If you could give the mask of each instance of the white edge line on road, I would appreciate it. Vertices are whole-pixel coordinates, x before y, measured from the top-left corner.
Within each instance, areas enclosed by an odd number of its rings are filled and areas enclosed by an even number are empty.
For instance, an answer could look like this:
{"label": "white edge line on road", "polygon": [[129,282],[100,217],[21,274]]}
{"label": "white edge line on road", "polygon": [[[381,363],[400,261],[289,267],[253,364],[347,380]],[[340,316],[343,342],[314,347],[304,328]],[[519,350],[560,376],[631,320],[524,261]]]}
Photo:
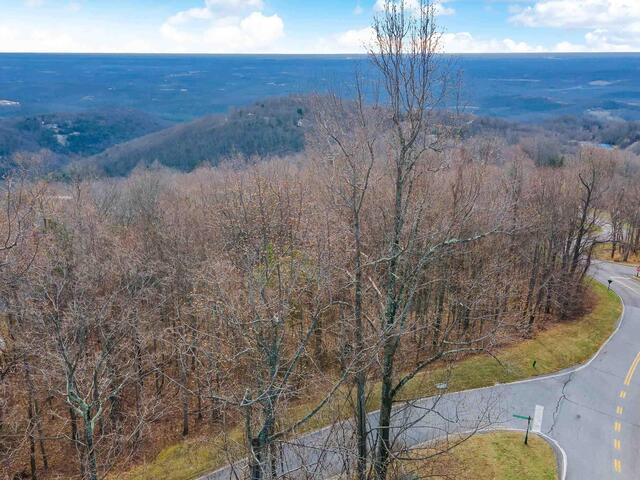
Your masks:
{"label": "white edge line on road", "polygon": [[[556,452],[556,460],[561,464],[559,469],[560,476],[559,480],[566,480],[568,464],[567,455],[565,451],[559,443],[558,441],[547,435],[541,432],[532,432],[539,436],[551,446]],[[469,434],[475,432],[481,433],[504,432],[512,432],[525,433],[526,429],[510,428],[502,428],[498,427],[494,428],[490,428],[482,429],[478,431],[472,430],[464,432],[460,432],[460,435]],[[423,447],[439,439],[434,439],[412,447],[412,449]]]}
{"label": "white edge line on road", "polygon": [[537,434],[553,445],[560,453],[562,458],[562,465],[560,475],[560,480],[566,480],[568,466],[568,462],[567,455],[565,451],[559,443],[559,442],[545,434],[539,431]]}
{"label": "white edge line on road", "polygon": [[559,451],[561,456],[561,461],[562,465],[560,473],[560,480],[566,480],[568,464],[567,455],[565,451],[559,443],[559,442],[545,434],[541,432],[536,433],[549,443],[551,443],[553,447]]}
{"label": "white edge line on road", "polygon": [[[622,311],[619,318],[617,327],[615,329],[594,355],[585,363],[572,369],[568,369],[558,373],[546,375],[508,383],[497,383],[491,386],[481,387],[473,389],[450,393],[442,396],[456,395],[470,392],[486,390],[494,388],[498,386],[506,386],[522,384],[557,378],[580,371],[588,367],[599,355],[619,331],[624,323],[625,311],[625,303],[621,295],[614,291],[620,300],[622,305]],[[567,456],[565,451],[556,440],[541,432],[535,432],[558,448],[561,453],[563,460],[562,474],[560,480],[565,480],[567,472]],[[246,459],[243,459],[236,462],[221,467],[198,478],[197,480],[205,480],[226,469],[236,466]],[[329,425],[309,433],[308,435],[318,434],[324,431],[335,427],[335,425]],[[495,430],[511,431],[525,431],[516,429],[506,429],[504,428]],[[370,414],[375,414],[378,410],[367,413]],[[605,284],[592,277],[591,277],[603,285]]]}
{"label": "white edge line on road", "polygon": [[[557,459],[561,461],[560,474],[560,480],[566,480],[568,464],[567,455],[565,451],[559,443],[558,441],[547,435],[541,432],[533,432],[544,440],[551,445],[553,449],[560,453],[560,458]],[[523,429],[509,428],[497,428],[491,431],[511,431],[523,433],[527,431]]]}
{"label": "white edge line on road", "polygon": [[619,331],[623,324],[625,313],[625,306],[624,301],[621,296],[614,292],[619,297],[622,304],[622,311],[616,328],[593,356],[585,363],[577,367],[567,369],[557,373],[539,376],[517,381],[505,383],[499,383],[489,386],[466,390],[459,392],[454,392],[445,395],[453,395],[461,393],[485,390],[493,388],[497,386],[505,386],[522,384],[540,381],[560,377],[580,371],[588,367],[599,355],[602,351]]}
{"label": "white edge line on road", "polygon": [[[568,464],[567,455],[565,451],[561,446],[558,441],[547,435],[541,432],[534,432],[539,436],[548,443],[550,443],[552,447],[555,450],[560,453],[560,459],[561,463],[560,474],[560,480],[566,480]],[[496,431],[514,431],[523,433],[527,430],[519,429],[496,429]]]}
{"label": "white edge line on road", "polygon": [[622,286],[630,290],[635,294],[638,295],[640,294],[640,290],[637,289],[640,285],[633,286],[633,284],[629,284],[625,283],[630,279],[627,277],[613,277],[611,278],[618,279],[618,283]]}

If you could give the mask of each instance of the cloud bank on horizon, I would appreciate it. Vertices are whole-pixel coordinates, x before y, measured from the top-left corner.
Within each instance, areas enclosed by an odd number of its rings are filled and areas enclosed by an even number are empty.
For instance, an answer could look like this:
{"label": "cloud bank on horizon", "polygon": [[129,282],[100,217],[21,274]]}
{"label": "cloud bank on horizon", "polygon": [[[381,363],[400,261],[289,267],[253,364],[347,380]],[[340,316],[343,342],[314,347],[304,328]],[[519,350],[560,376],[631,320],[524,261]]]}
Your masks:
{"label": "cloud bank on horizon", "polygon": [[[385,0],[307,0],[298,3],[287,0],[138,0],[134,2],[123,0],[0,0],[0,51],[9,52],[220,53],[362,53],[372,38],[371,17],[382,10]],[[437,0],[436,7],[440,25],[444,28],[442,45],[446,52],[460,53],[591,52],[640,52],[640,0]],[[408,10],[419,9],[419,0],[404,0]]]}

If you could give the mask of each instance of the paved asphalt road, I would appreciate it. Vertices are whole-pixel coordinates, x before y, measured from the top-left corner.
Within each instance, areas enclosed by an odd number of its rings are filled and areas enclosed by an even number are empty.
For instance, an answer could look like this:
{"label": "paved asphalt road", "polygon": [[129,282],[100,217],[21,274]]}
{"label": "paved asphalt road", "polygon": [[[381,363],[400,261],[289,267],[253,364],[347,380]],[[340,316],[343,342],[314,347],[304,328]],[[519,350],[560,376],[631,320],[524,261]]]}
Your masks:
{"label": "paved asphalt road", "polygon": [[[398,445],[414,446],[450,434],[471,430],[488,428],[523,429],[527,422],[513,418],[513,413],[533,417],[533,429],[546,436],[559,453],[561,471],[565,468],[567,480],[640,480],[640,350],[640,283],[634,279],[635,268],[600,262],[592,268],[592,275],[604,283],[609,279],[613,280],[612,288],[623,298],[625,309],[619,328],[593,359],[586,364],[557,374],[525,381],[420,400],[398,408],[393,424],[410,426],[394,432]],[[351,425],[344,424],[315,432],[283,447],[281,472],[289,472],[296,477],[324,478],[335,475],[343,469],[345,445],[351,441]],[[243,476],[243,461],[233,467],[227,467],[206,476],[200,480],[225,480]],[[377,412],[369,417],[374,426]]]}

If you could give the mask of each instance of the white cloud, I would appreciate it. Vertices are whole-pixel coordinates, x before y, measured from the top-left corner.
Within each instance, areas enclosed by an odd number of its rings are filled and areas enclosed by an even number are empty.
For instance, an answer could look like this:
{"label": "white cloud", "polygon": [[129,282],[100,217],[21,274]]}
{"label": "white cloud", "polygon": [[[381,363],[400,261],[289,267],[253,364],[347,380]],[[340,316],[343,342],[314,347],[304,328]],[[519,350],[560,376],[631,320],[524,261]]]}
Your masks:
{"label": "white cloud", "polygon": [[4,45],[11,44],[16,38],[16,32],[14,28],[7,25],[0,25],[0,44],[6,44]]}
{"label": "white cloud", "polygon": [[585,36],[585,45],[587,49],[591,51],[612,52],[623,52],[636,51],[640,50],[640,24],[635,24],[619,30],[598,29],[588,32]]}
{"label": "white cloud", "polygon": [[[449,53],[532,53],[545,51],[543,47],[531,45],[525,42],[519,42],[509,38],[501,39],[478,39],[468,32],[458,32],[456,33],[443,33],[441,41],[443,51]],[[366,46],[371,45],[375,38],[374,30],[370,27],[365,28],[348,30],[316,43],[315,51],[326,53],[362,53],[366,51]]]}
{"label": "white cloud", "polygon": [[73,36],[69,33],[60,29],[50,28],[28,27],[21,25],[10,26],[6,25],[0,25],[0,45],[9,47],[1,51],[28,52],[40,52],[44,51],[55,52],[67,52],[74,51],[76,46]]}
{"label": "white cloud", "polygon": [[359,29],[352,29],[337,35],[334,39],[334,50],[337,52],[343,52],[347,53],[362,52],[366,51],[368,45],[370,45],[373,40],[375,35],[374,30],[370,27]]}
{"label": "white cloud", "polygon": [[584,35],[584,44],[579,45],[561,41],[554,49],[561,51],[635,51],[640,50],[640,0],[538,0],[531,6],[515,9],[510,20],[515,24],[531,27],[542,27],[580,29],[590,30]]}
{"label": "white cloud", "polygon": [[298,49],[291,49],[288,53],[338,54],[365,53],[367,50],[367,46],[371,43],[374,38],[374,33],[372,27],[368,27],[360,29],[352,29],[326,37],[321,37],[310,44]]}
{"label": "white cloud", "polygon": [[233,16],[238,14],[256,10],[262,10],[264,5],[262,0],[204,0],[204,5],[201,7],[195,7],[176,13],[165,22],[172,25],[178,25],[185,24],[193,20],[211,20],[215,18],[222,18],[229,15]]}
{"label": "white cloud", "polygon": [[262,11],[264,5],[262,0],[205,0],[203,7],[181,11],[168,18],[159,30],[165,38],[173,42],[178,50],[194,52],[221,53],[254,53],[272,51],[276,41],[284,36],[284,22],[277,14],[265,15]]}
{"label": "white cloud", "polygon": [[573,42],[562,41],[555,45],[554,50],[557,52],[572,53],[576,53],[587,52],[588,48],[584,45],[572,43]]}
{"label": "white cloud", "polygon": [[[455,9],[443,5],[451,0],[435,0],[433,3],[435,10],[436,15],[451,15],[455,14]],[[415,12],[420,10],[421,2],[420,0],[405,0],[405,6],[407,9]],[[374,6],[374,10],[378,12],[383,11],[387,3],[398,3],[397,0],[377,0]]]}
{"label": "white cloud", "polygon": [[187,31],[180,30],[176,25],[171,22],[165,22],[160,28],[161,34],[167,39],[177,44],[183,44],[194,43],[198,41],[198,37],[195,35]]}
{"label": "white cloud", "polygon": [[501,39],[480,39],[474,38],[472,34],[468,32],[460,32],[456,33],[445,33],[442,37],[442,43],[444,51],[450,53],[529,53],[545,51],[541,46],[532,46],[524,42],[518,42],[509,38]]}
{"label": "white cloud", "polygon": [[209,8],[203,7],[205,8],[191,8],[187,10],[179,12],[169,18],[165,23],[172,26],[181,25],[189,22],[193,20],[209,20],[213,18],[213,13]]}
{"label": "white cloud", "polygon": [[211,26],[204,34],[204,40],[212,51],[224,53],[231,52],[249,52],[262,51],[284,35],[284,23],[278,15],[266,16],[259,12],[253,12],[238,23],[232,22],[219,22]]}
{"label": "white cloud", "polygon": [[591,28],[597,28],[607,26],[627,25],[631,22],[640,21],[640,1],[635,0],[542,0],[536,2],[533,6],[529,6],[512,16],[512,21],[527,26],[545,26],[570,28],[574,27]]}
{"label": "white cloud", "polygon": [[64,53],[70,52],[83,53],[158,53],[172,51],[157,44],[156,38],[134,29],[126,30],[118,30],[117,25],[107,24],[94,24],[90,25],[83,22],[50,24],[42,22],[26,21],[17,20],[10,23],[3,23],[0,19],[0,52],[41,52]]}

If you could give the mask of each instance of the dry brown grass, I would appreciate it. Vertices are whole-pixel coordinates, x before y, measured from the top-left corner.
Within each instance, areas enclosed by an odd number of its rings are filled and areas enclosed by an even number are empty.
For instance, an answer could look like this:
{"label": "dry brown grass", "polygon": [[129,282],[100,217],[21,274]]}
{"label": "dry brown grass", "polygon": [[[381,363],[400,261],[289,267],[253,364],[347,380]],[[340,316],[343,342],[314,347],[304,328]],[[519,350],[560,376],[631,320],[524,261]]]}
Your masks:
{"label": "dry brown grass", "polygon": [[621,255],[620,250],[616,249],[613,259],[611,255],[612,247],[612,243],[602,243],[604,244],[599,244],[594,247],[593,255],[597,260],[612,261],[618,263],[623,263],[631,265],[640,265],[640,254],[638,254],[631,252],[626,262],[623,261],[623,255]]}

